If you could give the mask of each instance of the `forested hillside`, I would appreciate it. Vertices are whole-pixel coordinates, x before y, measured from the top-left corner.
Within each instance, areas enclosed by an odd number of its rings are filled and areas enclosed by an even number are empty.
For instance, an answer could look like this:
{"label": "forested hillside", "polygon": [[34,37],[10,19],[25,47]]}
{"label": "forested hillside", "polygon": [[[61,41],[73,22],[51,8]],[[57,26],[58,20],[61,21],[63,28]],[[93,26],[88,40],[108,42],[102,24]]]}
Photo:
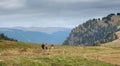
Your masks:
{"label": "forested hillside", "polygon": [[9,38],[2,33],[0,35],[0,40],[8,40],[13,41],[17,41],[17,40],[10,38]]}
{"label": "forested hillside", "polygon": [[117,37],[115,33],[120,30],[120,13],[115,14],[111,13],[113,14],[109,14],[108,16],[104,17],[102,19],[98,18],[98,19],[93,18],[95,19],[91,19],[82,24],[81,24],[77,27],[72,30],[69,36],[64,42],[63,44],[66,45],[94,45],[92,46],[97,45],[99,45],[103,43],[110,42],[116,39],[117,39]]}

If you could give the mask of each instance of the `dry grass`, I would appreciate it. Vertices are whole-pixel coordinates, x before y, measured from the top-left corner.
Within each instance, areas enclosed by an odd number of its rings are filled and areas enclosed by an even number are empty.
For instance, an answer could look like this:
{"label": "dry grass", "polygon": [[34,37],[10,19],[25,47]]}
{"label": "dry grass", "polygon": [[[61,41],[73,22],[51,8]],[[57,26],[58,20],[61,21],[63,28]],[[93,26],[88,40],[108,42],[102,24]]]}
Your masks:
{"label": "dry grass", "polygon": [[[22,51],[18,49],[6,50],[1,52],[1,57],[4,56],[2,57],[9,56],[18,56],[16,55],[26,57],[39,56],[43,57],[45,56],[50,57],[61,56],[65,57],[63,56],[72,57],[81,57],[85,58],[99,61],[103,61],[107,63],[111,63],[113,64],[120,65],[120,59],[119,61],[120,57],[120,49],[119,51],[120,47],[119,49],[103,46],[101,47],[82,47],[78,46],[80,47],[74,46],[56,46],[55,49],[50,50],[49,48],[49,50],[35,49],[31,49],[29,48],[24,51],[22,49]],[[7,60],[3,58],[3,59],[0,60]]]}
{"label": "dry grass", "polygon": [[[0,51],[0,62],[8,61],[13,60],[19,60],[22,56],[22,58],[26,58],[30,60],[30,61],[33,60],[35,62],[39,62],[39,63],[43,61],[34,60],[31,58],[44,58],[48,57],[49,58],[60,57],[64,58],[65,57],[76,57],[81,58],[79,57],[85,58],[89,60],[102,61],[108,63],[110,63],[116,65],[120,65],[120,41],[118,40],[116,40],[114,41],[101,46],[85,46],[87,47],[83,46],[55,46],[55,48],[54,49],[42,50],[41,47],[37,47],[36,49],[36,46],[32,46],[35,48],[28,47],[27,49],[27,47],[23,48],[24,47],[20,48],[12,48],[12,49],[10,48],[3,50]],[[18,62],[16,61],[16,63],[20,63]]]}

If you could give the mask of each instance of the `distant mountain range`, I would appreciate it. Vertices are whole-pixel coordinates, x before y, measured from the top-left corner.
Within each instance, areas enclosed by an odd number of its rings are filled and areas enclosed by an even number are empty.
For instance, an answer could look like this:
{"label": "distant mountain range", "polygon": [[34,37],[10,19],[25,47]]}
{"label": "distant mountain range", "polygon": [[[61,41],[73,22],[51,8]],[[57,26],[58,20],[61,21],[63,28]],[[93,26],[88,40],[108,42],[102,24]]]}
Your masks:
{"label": "distant mountain range", "polygon": [[10,29],[17,29],[25,31],[29,31],[36,32],[41,32],[45,33],[50,34],[61,31],[70,31],[72,29],[60,27],[14,27],[12,28],[7,28]]}
{"label": "distant mountain range", "polygon": [[68,38],[65,40],[63,44],[66,45],[89,45],[93,46],[98,45],[105,43],[110,42],[118,38],[116,34],[116,32],[120,31],[120,13],[115,14],[113,13],[112,13],[108,15],[107,16],[102,18],[101,20],[101,18],[95,19],[96,18],[92,19],[91,19],[82,24],[81,24],[73,29],[72,29],[71,33],[70,33]]}
{"label": "distant mountain range", "polygon": [[67,28],[55,27],[49,27],[45,28],[41,27],[43,28],[39,27],[32,27],[28,28],[22,27],[14,27],[12,28],[0,28],[0,33],[3,33],[9,37],[15,39],[19,41],[27,42],[38,43],[51,43],[60,44],[66,39],[69,34],[71,30],[72,29]]}

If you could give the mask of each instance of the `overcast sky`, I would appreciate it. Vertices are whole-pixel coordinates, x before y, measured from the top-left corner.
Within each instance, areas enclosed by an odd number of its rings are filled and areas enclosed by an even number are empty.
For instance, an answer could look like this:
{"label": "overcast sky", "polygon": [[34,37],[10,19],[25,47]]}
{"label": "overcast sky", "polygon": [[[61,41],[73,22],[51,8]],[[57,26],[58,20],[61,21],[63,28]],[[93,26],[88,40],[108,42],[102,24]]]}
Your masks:
{"label": "overcast sky", "polygon": [[120,12],[120,0],[0,0],[0,27],[14,27],[18,26],[25,27],[67,27],[72,28],[80,24],[81,24],[89,19],[101,17],[108,15],[110,13],[115,13]]}

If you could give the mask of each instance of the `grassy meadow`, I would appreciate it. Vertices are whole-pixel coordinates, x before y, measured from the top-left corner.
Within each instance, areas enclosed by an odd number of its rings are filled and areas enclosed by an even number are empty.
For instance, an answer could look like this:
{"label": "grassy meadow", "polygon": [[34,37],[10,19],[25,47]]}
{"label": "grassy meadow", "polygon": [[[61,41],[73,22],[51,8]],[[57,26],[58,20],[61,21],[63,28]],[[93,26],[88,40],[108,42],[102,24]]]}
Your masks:
{"label": "grassy meadow", "polygon": [[[56,46],[52,49],[44,50],[41,49],[41,45],[39,44],[35,44],[20,42],[7,41],[1,40],[0,43],[0,66],[119,66],[120,64],[120,40],[117,40],[109,43],[105,45],[99,46]],[[116,45],[114,46],[115,41],[118,45],[116,47]]]}

